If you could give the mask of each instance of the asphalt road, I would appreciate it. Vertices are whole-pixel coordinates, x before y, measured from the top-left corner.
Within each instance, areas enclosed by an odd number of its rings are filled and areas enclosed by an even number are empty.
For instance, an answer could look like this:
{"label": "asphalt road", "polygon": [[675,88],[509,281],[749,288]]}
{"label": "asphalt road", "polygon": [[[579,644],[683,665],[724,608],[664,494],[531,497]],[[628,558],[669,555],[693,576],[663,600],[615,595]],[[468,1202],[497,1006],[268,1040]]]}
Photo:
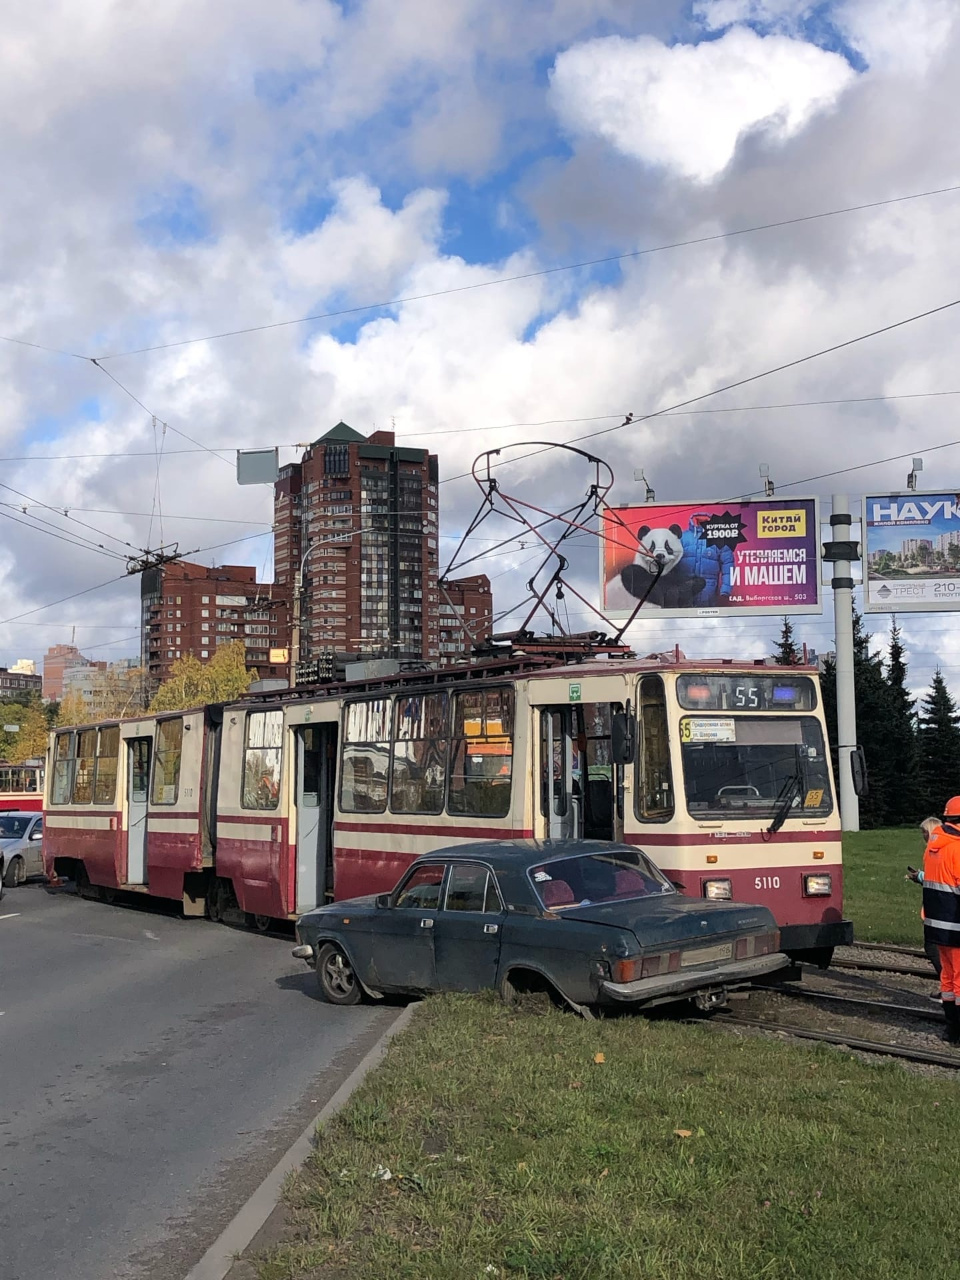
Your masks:
{"label": "asphalt road", "polygon": [[111,907],[32,883],[5,894],[0,905],[0,1279],[16,1280],[180,1280],[399,1011],[395,1008],[333,1008],[315,998],[313,975],[290,956],[292,937],[262,935],[194,919],[185,920],[150,903]]}

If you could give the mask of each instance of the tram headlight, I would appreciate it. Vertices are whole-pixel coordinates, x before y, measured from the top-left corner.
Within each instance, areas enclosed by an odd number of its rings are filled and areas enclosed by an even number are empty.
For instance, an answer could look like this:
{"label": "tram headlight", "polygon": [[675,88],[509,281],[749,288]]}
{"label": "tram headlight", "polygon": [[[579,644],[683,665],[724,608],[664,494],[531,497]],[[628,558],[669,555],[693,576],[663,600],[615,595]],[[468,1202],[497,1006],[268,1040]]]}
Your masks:
{"label": "tram headlight", "polygon": [[812,874],[803,876],[804,896],[828,896],[832,894],[832,876],[828,874]]}
{"label": "tram headlight", "polygon": [[706,879],[702,883],[702,896],[708,900],[732,900],[732,882],[729,878]]}

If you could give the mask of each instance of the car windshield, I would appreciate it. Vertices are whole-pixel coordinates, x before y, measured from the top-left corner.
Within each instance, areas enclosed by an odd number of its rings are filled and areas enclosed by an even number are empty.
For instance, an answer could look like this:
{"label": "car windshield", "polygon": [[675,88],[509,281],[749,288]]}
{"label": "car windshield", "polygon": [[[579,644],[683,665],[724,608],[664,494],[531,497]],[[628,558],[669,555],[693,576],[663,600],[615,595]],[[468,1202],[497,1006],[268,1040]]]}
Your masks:
{"label": "car windshield", "polygon": [[531,868],[529,874],[542,905],[549,910],[562,910],[569,907],[649,896],[676,893],[675,888],[642,852],[624,849],[608,853],[558,858]]}
{"label": "car windshield", "polygon": [[0,839],[21,838],[25,835],[30,818],[21,816],[0,815]]}

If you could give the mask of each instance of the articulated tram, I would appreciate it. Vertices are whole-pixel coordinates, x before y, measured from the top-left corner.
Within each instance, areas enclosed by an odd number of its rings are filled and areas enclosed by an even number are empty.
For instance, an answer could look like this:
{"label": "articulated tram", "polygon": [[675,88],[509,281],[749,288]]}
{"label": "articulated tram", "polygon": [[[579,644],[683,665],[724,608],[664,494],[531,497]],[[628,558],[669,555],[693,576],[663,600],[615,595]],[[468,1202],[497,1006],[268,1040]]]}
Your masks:
{"label": "articulated tram", "polygon": [[389,890],[414,857],[441,847],[487,839],[582,838],[618,840],[639,846],[691,897],[759,902],[771,908],[781,927],[784,951],[826,964],[835,945],[852,941],[852,925],[843,918],[840,827],[817,671],[744,662],[590,655],[565,665],[540,657],[496,659],[465,667],[249,697],[237,703],[56,731],[51,737],[46,783],[44,856],[48,875],[73,877],[84,892],[134,891],[180,901],[186,913],[218,919],[240,910],[262,928],[328,901]]}
{"label": "articulated tram", "polygon": [[42,808],[44,787],[44,771],[42,765],[33,762],[15,765],[0,761],[0,811],[38,811]]}

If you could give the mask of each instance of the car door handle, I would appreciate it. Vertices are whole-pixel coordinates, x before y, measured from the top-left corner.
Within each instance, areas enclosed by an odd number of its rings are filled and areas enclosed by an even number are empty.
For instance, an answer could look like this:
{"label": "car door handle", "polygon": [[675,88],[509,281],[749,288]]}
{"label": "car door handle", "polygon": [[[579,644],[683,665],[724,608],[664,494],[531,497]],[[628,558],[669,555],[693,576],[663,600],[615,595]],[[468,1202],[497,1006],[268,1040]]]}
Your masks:
{"label": "car door handle", "polygon": [[499,925],[495,924],[484,924],[484,933],[490,935],[494,935],[498,933]]}
{"label": "car door handle", "polygon": [[422,918],[420,922],[420,927],[423,929],[432,929],[434,926],[434,920],[431,918]]}

